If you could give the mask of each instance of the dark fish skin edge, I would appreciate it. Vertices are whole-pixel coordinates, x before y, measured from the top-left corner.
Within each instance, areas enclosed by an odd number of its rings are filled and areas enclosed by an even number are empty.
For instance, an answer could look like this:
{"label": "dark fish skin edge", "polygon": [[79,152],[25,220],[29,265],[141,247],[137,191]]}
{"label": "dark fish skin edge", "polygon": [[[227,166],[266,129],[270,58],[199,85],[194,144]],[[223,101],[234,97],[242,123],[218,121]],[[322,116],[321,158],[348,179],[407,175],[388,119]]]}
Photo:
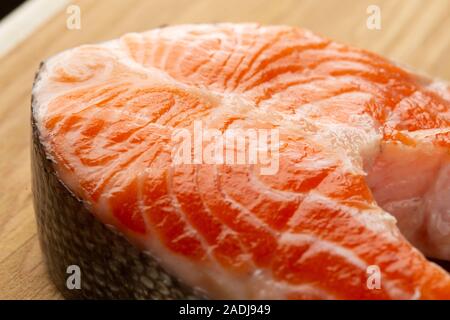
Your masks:
{"label": "dark fish skin edge", "polygon": [[[82,202],[73,195],[59,179],[56,175],[52,161],[47,158],[33,114],[33,110],[36,106],[36,101],[32,95],[31,107],[32,145],[31,155],[32,177],[32,189],[39,241],[44,255],[48,271],[53,282],[66,299],[198,299],[204,297],[194,290],[184,285],[174,277],[164,270],[157,260],[139,250],[131,244],[122,236],[109,229],[95,218]],[[67,268],[70,264],[80,266],[81,274],[81,289],[67,289],[66,282],[68,277]],[[44,67],[42,62],[35,78],[35,83]]]}

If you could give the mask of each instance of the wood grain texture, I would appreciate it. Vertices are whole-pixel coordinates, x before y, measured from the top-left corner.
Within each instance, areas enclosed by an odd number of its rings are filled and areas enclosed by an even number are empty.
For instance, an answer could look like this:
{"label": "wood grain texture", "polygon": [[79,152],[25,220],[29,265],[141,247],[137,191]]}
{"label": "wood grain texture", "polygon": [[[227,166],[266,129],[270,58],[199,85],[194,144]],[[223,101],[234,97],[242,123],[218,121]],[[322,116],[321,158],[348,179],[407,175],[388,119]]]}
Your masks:
{"label": "wood grain texture", "polygon": [[[166,24],[212,22],[244,22],[255,21],[266,24],[285,24],[302,26],[339,41],[374,51],[431,76],[450,80],[450,0],[320,0],[279,0],[275,1],[249,0],[159,0],[145,1],[101,0],[93,1],[84,0],[75,2],[81,6],[82,30],[67,30],[66,25],[67,14],[63,11],[39,28],[28,38],[0,60],[0,299],[52,299],[61,297],[48,279],[37,240],[35,220],[31,201],[30,178],[30,93],[34,75],[40,61],[62,50],[85,43],[92,43],[118,37],[126,32],[141,31]],[[375,3],[381,7],[382,30],[368,30],[366,26],[367,6]]]}

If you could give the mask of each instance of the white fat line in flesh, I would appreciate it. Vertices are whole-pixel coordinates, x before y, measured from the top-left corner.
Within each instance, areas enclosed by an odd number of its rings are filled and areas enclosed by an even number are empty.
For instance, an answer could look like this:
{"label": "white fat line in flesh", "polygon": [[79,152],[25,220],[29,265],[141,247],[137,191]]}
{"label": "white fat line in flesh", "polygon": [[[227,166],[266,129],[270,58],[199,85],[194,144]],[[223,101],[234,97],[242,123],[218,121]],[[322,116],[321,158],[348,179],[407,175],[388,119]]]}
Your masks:
{"label": "white fat line in flesh", "polygon": [[[270,39],[270,41],[263,40],[261,44],[255,53],[250,58],[246,63],[245,67],[240,71],[238,75],[238,79],[241,78],[242,82],[246,82],[250,80],[259,73],[258,68],[265,61],[267,61],[267,58],[259,61],[257,60],[261,57],[264,57],[266,54],[268,49],[272,48],[280,41],[282,33],[286,33],[286,30],[282,31],[283,30],[279,30],[274,39]],[[258,43],[259,37],[255,37],[256,39],[252,44],[252,48],[255,47],[255,41],[257,45]],[[263,30],[258,30],[259,34],[263,34]],[[255,68],[252,68],[256,62],[259,62]]]}
{"label": "white fat line in flesh", "polygon": [[423,139],[432,138],[436,135],[439,134],[445,134],[450,132],[450,128],[439,128],[435,129],[422,129],[414,131],[402,130],[398,131],[401,133],[414,139],[419,139],[419,140]]}
{"label": "white fat line in flesh", "polygon": [[[211,256],[210,252],[207,252],[209,245],[202,234],[198,232],[195,229],[188,220],[185,213],[182,209],[177,197],[174,193],[173,186],[173,168],[168,166],[167,170],[166,181],[168,193],[167,195],[169,196],[171,204],[178,216],[185,226],[183,235],[180,235],[180,239],[188,236],[192,236],[197,239],[201,243],[202,249],[206,252],[210,260],[215,260]],[[176,239],[172,239],[172,241],[176,241]]]}
{"label": "white fat line in flesh", "polygon": [[[157,33],[156,38],[160,41],[161,39],[165,41],[167,45],[164,46],[164,59],[161,65],[166,67],[167,59],[171,52],[168,48],[172,50],[174,46],[169,45],[172,43],[176,43],[181,41],[185,43],[189,49],[184,51],[182,56],[180,53],[177,57],[179,61],[181,60],[193,52],[193,50],[204,50],[206,54],[211,56],[208,63],[217,58],[217,54],[223,53],[223,50],[216,50],[212,52],[202,47],[202,42],[210,40],[219,40],[222,47],[227,45],[233,48],[236,46],[224,32],[218,32],[217,30],[206,27],[201,27],[194,25],[187,25],[187,29],[185,32],[168,27],[162,29],[151,31],[147,34],[149,37],[153,37],[155,33]],[[239,26],[239,28],[233,27],[235,34],[243,31],[247,25]],[[197,33],[195,36],[191,36],[192,31],[202,32],[202,34]],[[173,64],[178,66],[178,71],[182,64],[174,62]],[[234,41],[236,38],[240,41],[242,37],[233,37]],[[186,38],[191,39],[191,43],[187,43]],[[224,67],[231,57],[227,57]],[[156,56],[155,51],[152,52],[153,56]],[[203,68],[204,64],[198,67]],[[192,41],[196,42],[192,45]]]}
{"label": "white fat line in flesh", "polygon": [[[186,57],[190,54],[195,50],[202,50],[208,55],[210,59],[207,63],[211,62],[215,56],[221,50],[215,50],[212,52],[209,50],[202,47],[202,44],[206,41],[210,40],[219,41],[222,45],[224,41],[228,41],[227,37],[221,32],[210,32],[202,34],[200,37],[198,34],[196,36],[189,39],[189,46],[188,44],[189,51],[184,50],[182,54],[178,54],[175,61],[171,62],[178,67],[176,71],[180,71],[181,63],[179,63],[182,59]],[[167,60],[170,55],[176,47],[177,42],[182,42],[187,43],[186,36],[190,33],[184,34],[176,30],[172,30],[169,26],[169,28],[160,29],[160,39],[166,42],[163,59],[160,62],[161,67],[165,69],[167,65]],[[204,67],[205,64],[203,64],[198,67],[200,68]]]}
{"label": "white fat line in flesh", "polygon": [[221,182],[221,175],[218,170],[217,166],[214,166],[214,176],[218,184],[218,188],[221,195],[224,201],[230,204],[234,207],[238,209],[239,212],[238,217],[243,219],[248,222],[252,225],[256,227],[260,228],[272,235],[273,237],[278,238],[280,234],[279,232],[274,230],[271,226],[268,225],[260,219],[248,209],[237,202],[226,193],[220,186]]}
{"label": "white fat line in flesh", "polygon": [[[309,36],[304,36],[300,43],[294,42],[291,46],[287,47],[292,51],[290,55],[294,53],[303,53],[312,49],[319,47],[325,49],[331,42],[330,40],[321,38],[311,33],[304,33]],[[266,68],[270,68],[273,64],[284,58],[284,55],[278,56],[280,52],[283,52],[287,48],[282,48],[281,50],[274,54],[261,60],[257,66],[253,68],[253,72],[249,74],[247,73],[243,78],[244,81],[248,81],[254,78],[257,74],[261,72],[260,69],[261,65],[264,63]],[[292,32],[292,30],[288,29],[283,29],[279,28],[276,34],[275,39],[270,39],[270,41],[265,43],[258,51],[256,56],[252,59],[253,63],[249,65],[252,67],[254,62],[261,56],[263,57],[266,56],[266,51],[271,48],[275,47],[277,43],[281,40],[283,40],[283,36]],[[279,78],[286,74],[292,74],[289,72],[285,72],[277,75],[275,78]],[[313,70],[309,68],[305,68],[302,72],[307,72]],[[263,85],[260,82],[256,87]],[[246,71],[246,72],[250,72],[250,68]]]}
{"label": "white fat line in flesh", "polygon": [[[98,201],[98,204],[93,205],[99,209],[95,210],[95,214],[99,216],[104,220],[110,221],[111,217],[107,217],[108,213],[112,216],[109,212],[111,211],[108,204],[111,189],[117,181],[117,175],[124,171],[129,169],[136,165],[138,159],[149,153],[153,153],[151,161],[152,161],[158,156],[161,151],[158,151],[159,145],[152,145],[149,149],[145,150],[142,154],[137,157],[134,162],[125,167],[121,171],[116,173],[111,176],[109,182],[104,186],[104,190]],[[78,180],[73,178],[65,181],[73,181],[69,185],[71,189],[75,191],[80,190],[78,194],[84,195],[84,193],[79,185]],[[111,167],[119,166],[123,163],[123,158],[112,161]],[[97,186],[104,182],[105,177],[102,175],[97,182]],[[147,172],[147,169],[144,169],[143,173]],[[86,195],[84,199],[89,199]],[[97,170],[94,167],[93,171]],[[112,219],[116,219],[113,216]],[[134,149],[130,150],[133,151]]]}
{"label": "white fat line in flesh", "polygon": [[[214,66],[220,61],[214,61],[220,58],[219,54],[225,52],[218,49],[213,51],[203,48],[203,43],[209,38],[200,38],[195,40],[197,41],[190,42],[188,46],[187,45],[188,50],[184,50],[183,54],[179,54],[176,61],[172,61],[173,65],[176,65],[177,67],[176,71],[180,74],[184,74],[181,69],[183,63],[181,63],[184,59],[189,57],[189,55],[194,53],[194,50],[203,50],[208,56],[208,61],[198,66],[196,72],[202,68],[207,68],[208,65],[211,64]],[[220,42],[222,48],[226,43],[230,43],[228,37],[221,33],[218,33],[214,36],[209,39]],[[190,72],[190,77],[192,74]],[[172,49],[175,47],[171,47]]]}
{"label": "white fat line in flesh", "polygon": [[[130,59],[132,54],[133,55],[132,59],[141,65],[146,65],[147,61],[145,59],[149,57],[147,55],[146,57],[147,48],[145,47],[146,43],[146,39],[142,33],[138,33],[132,32],[134,33],[128,33],[117,40],[127,48],[124,50],[130,51]],[[131,52],[132,50],[128,45],[127,43],[122,43],[125,42],[125,37],[128,38],[132,37],[133,41],[134,41],[138,43],[138,47],[133,47],[134,52]]]}
{"label": "white fat line in flesh", "polygon": [[[143,201],[144,197],[143,191],[144,189],[145,174],[142,179],[138,179],[138,205],[146,227],[147,232],[143,246],[146,250],[145,252],[152,258],[156,260],[166,270],[185,285],[188,285],[201,294],[206,295],[210,292],[209,283],[213,281],[219,282],[213,275],[221,273],[223,277],[227,277],[225,271],[212,260],[213,263],[206,267],[200,267],[198,264],[183,256],[172,253],[167,249],[160,239],[156,230],[149,221],[146,213],[148,208]],[[232,278],[223,281],[227,283],[234,283]]]}
{"label": "white fat line in flesh", "polygon": [[[188,92],[200,94],[202,97],[212,99],[216,94],[208,90],[208,91],[188,85],[176,80],[165,71],[155,68],[142,65],[130,58],[121,44],[119,40],[112,40],[96,45],[91,45],[91,47],[100,48],[107,48],[111,49],[110,55],[113,60],[129,69],[134,78],[124,79],[127,81],[134,81],[137,85],[142,84],[147,86],[151,85],[177,87]],[[33,111],[40,128],[44,116],[47,112],[48,104],[57,97],[73,91],[73,85],[61,84],[56,82],[50,78],[49,73],[59,66],[72,55],[76,54],[78,50],[83,50],[83,46],[77,48],[66,50],[51,58],[46,61],[33,88],[33,94],[36,100],[36,109]],[[99,83],[99,78],[106,82],[112,70],[111,62],[107,59],[103,62],[107,67],[103,73],[80,83],[77,83],[76,90],[90,87]],[[48,90],[49,86],[54,90]]]}
{"label": "white fat line in flesh", "polygon": [[[368,93],[366,93],[356,88],[351,88],[340,92],[334,93],[334,94],[330,92],[331,95],[326,97],[321,97],[321,96],[310,99],[305,103],[297,105],[293,105],[295,108],[295,115],[301,114],[302,111],[306,111],[305,108],[308,108],[312,115],[321,115],[321,107],[316,105],[325,103],[332,104],[336,101],[332,101],[338,98],[342,99],[345,95],[362,95],[362,100],[371,100],[372,96]],[[308,82],[309,79],[305,78],[300,82],[287,85],[282,91],[278,91],[274,94],[267,100],[265,100],[259,105],[266,108],[270,108],[273,104],[273,100],[277,101],[281,98],[279,96],[287,90],[293,87],[301,89],[308,89],[311,91],[318,91],[318,88],[320,88],[320,84],[314,84],[317,82],[322,82],[328,78],[314,78]],[[342,76],[340,78],[346,79],[346,77]],[[348,83],[339,83],[343,85]]]}
{"label": "white fat line in flesh", "polygon": [[[291,245],[306,244],[310,244],[310,246],[304,254],[299,258],[298,264],[305,260],[312,257],[321,252],[327,252],[333,255],[342,257],[350,263],[364,272],[367,272],[368,263],[356,255],[350,250],[335,243],[321,239],[311,234],[297,233],[284,233],[279,239],[279,244],[287,244]],[[268,271],[261,270],[255,273],[254,277],[265,277],[260,281],[266,285],[259,288],[259,299],[269,298],[276,291],[281,296],[291,293],[303,292],[309,294],[313,293],[323,297],[325,299],[337,299],[340,297],[333,295],[324,288],[318,288],[312,283],[292,284],[285,281],[274,280],[272,276]],[[413,294],[406,292],[398,287],[394,281],[390,281],[382,272],[382,286],[391,297],[395,299],[416,299],[420,298],[420,291],[417,287]],[[360,285],[366,285],[365,282]]]}
{"label": "white fat line in flesh", "polygon": [[302,254],[298,262],[300,265],[303,261],[313,257],[319,253],[325,252],[345,258],[349,263],[362,270],[366,270],[368,264],[359,257],[352,251],[336,243],[321,239],[313,235],[304,233],[295,233],[287,232],[283,233],[279,239],[280,244],[298,245],[305,244],[310,245],[306,252]]}
{"label": "white fat line in flesh", "polygon": [[[161,261],[162,265],[167,267],[175,276],[183,282],[205,293],[212,295],[211,297],[247,299],[255,294],[248,292],[249,278],[236,277],[231,273],[223,268],[211,255],[214,246],[206,246],[206,250],[209,257],[207,263],[200,265],[181,255],[175,254],[167,250],[167,249],[158,237],[156,231],[148,220],[147,215],[143,214],[145,223],[149,231],[147,236],[149,240],[144,244],[151,256]],[[143,213],[147,211],[147,206],[140,200],[140,209]],[[140,185],[140,199],[143,199],[142,188]],[[181,212],[180,205],[175,203],[175,207]],[[226,232],[235,233],[231,229]],[[205,210],[210,210],[206,206]],[[204,242],[201,244],[205,246]]]}
{"label": "white fat line in flesh", "polygon": [[[309,244],[310,246],[300,258],[298,262],[300,264],[304,261],[315,256],[317,254],[323,252],[342,257],[355,267],[366,273],[369,264],[351,250],[345,247],[333,242],[318,238],[317,236],[311,234],[301,233],[285,233],[279,238],[280,244],[286,243],[290,245]],[[381,280],[382,284],[382,287],[385,288],[390,297],[397,299],[414,299],[420,291],[417,287],[415,291],[412,295],[396,285],[395,281],[391,281],[384,272],[380,269],[382,276]],[[366,286],[366,283],[361,284]]]}
{"label": "white fat line in flesh", "polygon": [[[224,238],[227,234],[231,234],[236,236],[236,239],[239,239],[239,244],[238,244],[241,249],[245,249],[244,245],[240,240],[239,234],[224,223],[223,224],[220,218],[216,217],[207,204],[206,200],[205,200],[202,192],[198,189],[198,193],[203,207],[209,214],[211,216],[218,220],[222,223],[222,229],[223,228],[220,235],[219,234],[218,240]],[[195,169],[195,183],[197,187],[199,185],[198,178],[198,170],[196,166]],[[207,249],[211,251],[217,246],[217,245],[214,245]],[[249,262],[256,268],[254,264],[253,259],[250,259]]]}
{"label": "white fat line in flesh", "polygon": [[[150,154],[153,157],[148,159],[150,163],[157,158],[159,154],[165,151],[164,149],[160,150],[160,146],[157,144],[153,144],[148,146],[142,153],[141,148],[129,148],[126,152],[123,157],[119,157],[111,162],[109,165],[109,168],[114,168],[122,166],[126,163],[127,165],[122,168],[122,170],[117,172],[111,176],[108,184],[104,186],[104,194],[107,194],[110,189],[115,183],[115,176],[121,172],[125,170],[129,170],[137,165],[139,159]],[[145,129],[147,126],[144,126],[130,135],[126,141],[128,141],[134,137],[141,130]],[[129,163],[130,158],[134,158],[132,162]],[[103,176],[99,182],[100,184],[104,178]],[[145,168],[143,171],[144,173],[149,168]],[[137,167],[136,169],[138,172],[141,168]],[[154,126],[154,124],[149,124],[148,126]],[[93,170],[97,170],[99,169],[94,167]],[[141,152],[136,158],[135,156],[140,152]],[[125,155],[126,157],[124,161]]]}
{"label": "white fat line in flesh", "polygon": [[277,299],[286,299],[291,294],[301,293],[308,294],[313,294],[319,296],[323,299],[334,300],[338,299],[339,297],[327,291],[326,288],[321,287],[319,283],[311,283],[293,284],[286,281],[278,280],[274,279],[271,270],[260,270],[255,271],[248,280],[249,284],[248,287],[251,288],[251,299],[273,299],[277,296]]}
{"label": "white fat line in flesh", "polygon": [[294,201],[296,200],[300,201],[304,199],[306,195],[305,193],[286,191],[275,189],[265,184],[259,179],[259,175],[254,174],[256,169],[253,165],[249,171],[249,178],[251,183],[255,185],[255,189],[258,189],[262,193],[266,195],[271,195],[272,198],[278,200]]}
{"label": "white fat line in flesh", "polygon": [[[54,127],[53,132],[59,132],[61,128],[65,125],[65,121],[66,121],[68,117],[79,114],[86,110],[91,109],[102,100],[110,96],[110,92],[106,92],[90,101],[86,103],[80,104],[77,109],[65,114],[65,117],[57,123]],[[84,121],[79,132],[83,132],[83,129],[90,125],[90,120],[95,119],[95,116],[103,112],[102,108],[95,108],[93,113],[89,114],[89,118],[84,118],[89,121]],[[45,130],[43,125],[41,131],[43,134],[47,134],[47,130]],[[119,96],[122,94],[120,92]],[[115,98],[112,99],[115,100]],[[111,109],[114,110],[116,109]],[[48,118],[48,113],[47,116]]]}
{"label": "white fat line in flesh", "polygon": [[[123,157],[119,157],[111,162],[109,165],[110,168],[114,168],[120,166],[129,161],[127,160],[133,157],[140,152],[140,148],[132,148],[127,150]],[[136,157],[132,163],[128,163],[122,170],[126,170],[129,169],[137,163],[139,159],[150,153],[153,153],[152,162],[159,154],[158,150],[159,146],[160,145],[156,144],[151,146],[143,152],[137,157]],[[70,188],[75,191],[79,191],[78,194],[84,195],[84,192],[80,192],[81,188],[78,183],[78,179],[77,181],[74,177],[69,179],[70,175],[65,175],[68,177],[64,177],[64,181],[68,181]],[[152,123],[147,124],[129,136],[126,141],[130,141],[137,134],[142,130],[149,127],[153,127],[167,131],[167,127]],[[111,177],[107,185],[104,186],[104,194],[108,195],[108,191],[115,182],[114,177],[117,173]],[[102,175],[97,182],[97,186],[101,184],[106,177]],[[73,160],[78,163],[80,159],[76,158]],[[93,170],[97,170],[99,169],[94,167]],[[102,196],[100,199],[107,198]],[[74,134],[79,134],[78,132]],[[88,198],[86,195],[86,199]]]}
{"label": "white fat line in flesh", "polygon": [[[107,191],[114,185],[116,177],[121,172],[128,169],[137,163],[139,159],[150,152],[154,152],[155,153],[154,157],[157,157],[159,145],[157,144],[154,145],[146,143],[148,148],[143,151],[142,152],[142,148],[137,147],[133,148],[128,148],[126,152],[122,153],[122,157],[118,157],[109,164],[109,168],[119,168],[122,170],[114,172],[111,176],[107,177],[102,175],[96,185],[96,187],[101,185],[105,179],[110,179],[104,187],[104,191]],[[140,132],[138,131],[145,129],[144,127],[134,132],[128,137],[127,141],[131,140],[136,135]],[[93,170],[97,170],[99,169],[94,167]],[[138,145],[142,147],[142,144]],[[130,162],[131,158],[133,160]]]}
{"label": "white fat line in flesh", "polygon": [[207,101],[214,101],[219,100],[223,93],[219,92],[216,92],[212,90],[204,88],[199,88],[182,82],[176,79],[163,69],[150,66],[146,66],[137,62],[129,56],[124,48],[124,44],[120,42],[120,39],[116,39],[99,45],[110,47],[115,52],[118,59],[121,64],[128,67],[131,72],[135,71],[138,74],[145,74],[146,78],[143,79],[137,78],[136,82],[147,86],[152,85],[175,87],[203,98]]}
{"label": "white fat line in flesh", "polygon": [[312,294],[319,297],[324,300],[336,300],[340,297],[332,294],[312,283],[308,283],[310,284],[305,284],[294,286],[287,287],[286,290],[292,294],[300,294],[298,293],[309,295],[307,294]]}
{"label": "white fat line in flesh", "polygon": [[[161,44],[163,37],[162,38],[162,33],[164,29],[159,28],[159,29],[148,31],[150,32],[144,33],[144,37],[155,43],[157,43],[156,45],[152,46],[150,55],[146,58],[151,60],[151,65],[156,65],[161,63],[157,63],[161,58],[163,56],[167,54],[166,52],[168,48],[167,44],[166,46]],[[160,55],[156,54],[159,49],[160,53]]]}
{"label": "white fat line in flesh", "polygon": [[[232,72],[228,77],[226,84],[228,85],[229,80],[235,83],[233,87],[229,86],[228,92],[232,92],[236,90],[236,89],[239,84],[239,79],[241,79],[249,69],[249,64],[251,63],[252,57],[246,54],[242,54],[237,64]],[[240,36],[246,32],[242,31],[240,35],[236,37],[239,41],[237,47],[241,49],[245,48],[244,42],[245,38]],[[247,43],[247,48],[250,47],[254,48],[258,45],[258,41],[257,37],[253,37],[250,41],[250,43]],[[256,54],[261,50],[259,48]]]}
{"label": "white fat line in flesh", "polygon": [[[153,243],[149,243],[148,251],[154,253],[153,257],[158,257],[163,264],[167,264],[168,268],[174,272],[180,280],[188,284],[199,289],[203,292],[209,292],[208,287],[213,283],[218,287],[223,287],[223,293],[218,293],[219,297],[223,294],[232,296],[243,291],[242,284],[231,276],[217,261],[213,256],[212,250],[212,246],[209,245],[200,232],[195,229],[188,220],[173,192],[172,180],[173,180],[172,170],[170,167],[167,172],[166,180],[168,192],[172,205],[181,221],[184,223],[186,233],[180,236],[180,238],[190,235],[194,236],[200,243],[207,256],[207,261],[200,265],[179,254],[171,253],[161,242],[156,231],[148,220],[146,206],[141,202],[141,210],[146,226],[150,229],[149,238],[153,238]],[[176,260],[183,260],[181,264],[177,263]],[[191,265],[191,268],[186,268],[187,263]],[[141,190],[140,200],[143,196]],[[186,273],[191,273],[187,277]],[[171,240],[176,242],[176,239]]]}
{"label": "white fat line in flesh", "polygon": [[[78,114],[96,105],[101,101],[111,96],[110,91],[96,97],[88,103],[84,104],[77,109],[75,113],[66,114],[64,119],[60,120],[55,127],[54,132],[59,132],[62,127],[69,116],[71,116],[74,114]],[[98,119],[97,115],[101,114],[103,112],[102,108],[95,108],[93,113],[89,114],[89,118],[84,118],[88,121],[83,121],[81,125],[79,130],[76,131],[80,137],[82,132],[91,125],[91,120]],[[104,137],[103,136],[102,132],[96,136],[92,138],[95,139],[100,136],[100,137]],[[118,97],[115,97],[111,100],[113,101]],[[79,139],[74,139],[74,141],[79,141]],[[117,96],[119,96],[123,93],[121,93]],[[108,120],[114,120],[113,118]]]}
{"label": "white fat line in flesh", "polygon": [[[179,40],[178,39],[170,38],[164,38],[159,40],[161,41],[162,40],[166,43],[164,43],[165,50],[163,52],[165,53],[159,59],[160,65],[157,67],[163,70],[168,70],[168,59],[171,54],[171,53],[176,46]],[[179,65],[178,61],[180,58],[181,54],[176,55],[176,60],[173,61],[174,65],[177,65],[178,67],[176,71],[180,72],[179,71]]]}
{"label": "white fat line in flesh", "polygon": [[[208,257],[208,263],[216,271],[211,274],[217,273],[220,270],[225,273],[228,272],[218,263],[213,254],[213,250],[218,246],[216,245],[209,245],[203,235],[190,223],[186,217],[186,213],[182,209],[175,194],[173,192],[172,182],[173,180],[173,175],[172,168],[168,169],[167,181],[169,193],[168,194],[171,200],[172,205],[177,211],[178,215],[185,225],[189,230],[184,234],[179,237],[180,239],[188,235],[192,235],[196,237],[200,242],[204,251],[205,251]],[[227,228],[226,231],[222,231],[221,235],[219,237],[218,241],[228,233],[235,234],[239,236],[236,232],[229,227],[223,224],[223,228]],[[245,255],[241,257],[247,256],[250,259],[248,259],[255,268],[250,252]],[[205,206],[203,207],[210,212],[209,208]],[[176,242],[176,239],[171,240]]]}
{"label": "white fat line in flesh", "polygon": [[[240,58],[238,55],[238,59],[237,66],[236,64],[230,75],[228,75],[222,84],[225,89],[226,94],[231,94],[234,90],[228,86],[228,82],[234,78],[241,65],[247,56],[240,51],[236,51],[236,49],[240,49],[241,51],[244,46],[245,41],[244,37],[233,35],[233,43],[230,44],[232,49],[222,67],[225,69],[228,67],[229,62],[233,60],[236,55],[236,53],[240,54]],[[240,26],[234,29],[237,30],[242,34],[246,26]],[[256,39],[252,38],[251,41],[251,45],[255,44]]]}
{"label": "white fat line in flesh", "polygon": [[[371,209],[366,209],[364,210],[347,206],[314,190],[312,190],[308,195],[308,200],[312,202],[321,203],[325,204],[328,208],[335,208],[349,213],[351,217],[358,221],[368,229],[375,233],[384,235],[386,239],[394,243],[398,242],[400,234],[397,229],[396,224],[396,219],[391,215],[376,205],[373,205]],[[294,226],[301,217],[301,206],[297,209],[297,213],[292,216],[289,222],[289,225]]]}
{"label": "white fat line in flesh", "polygon": [[[368,210],[361,210],[344,205],[338,202],[315,191],[312,191],[308,196],[312,198],[314,202],[321,202],[331,208],[337,208],[349,213],[354,219],[364,225],[368,229],[383,236],[388,241],[394,244],[401,240],[399,231],[396,226],[396,220],[393,216],[376,206]],[[383,280],[383,282],[393,297],[412,299],[420,295],[420,288],[416,287],[415,292],[412,296],[396,286],[388,281]],[[288,224],[294,225],[299,218],[300,215],[301,205],[298,209],[298,214],[294,214]],[[417,249],[411,246],[411,250],[419,254],[421,254]]]}

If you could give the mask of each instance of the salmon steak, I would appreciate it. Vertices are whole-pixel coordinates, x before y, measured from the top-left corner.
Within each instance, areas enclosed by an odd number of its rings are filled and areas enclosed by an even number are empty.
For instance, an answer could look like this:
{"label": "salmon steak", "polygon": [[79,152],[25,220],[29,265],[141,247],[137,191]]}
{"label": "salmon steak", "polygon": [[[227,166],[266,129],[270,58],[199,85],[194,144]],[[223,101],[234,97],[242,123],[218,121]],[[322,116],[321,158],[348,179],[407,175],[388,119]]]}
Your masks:
{"label": "salmon steak", "polygon": [[[450,261],[450,87],[444,82],[419,75],[375,54],[338,43],[297,27],[223,23],[215,24],[170,26],[141,33],[129,33],[118,39],[67,50],[45,61],[37,74],[32,93],[33,163],[33,192],[40,239],[51,277],[66,297],[117,298],[300,299],[450,299],[450,273],[426,258]],[[68,265],[81,267],[81,290],[67,291],[66,282]]]}

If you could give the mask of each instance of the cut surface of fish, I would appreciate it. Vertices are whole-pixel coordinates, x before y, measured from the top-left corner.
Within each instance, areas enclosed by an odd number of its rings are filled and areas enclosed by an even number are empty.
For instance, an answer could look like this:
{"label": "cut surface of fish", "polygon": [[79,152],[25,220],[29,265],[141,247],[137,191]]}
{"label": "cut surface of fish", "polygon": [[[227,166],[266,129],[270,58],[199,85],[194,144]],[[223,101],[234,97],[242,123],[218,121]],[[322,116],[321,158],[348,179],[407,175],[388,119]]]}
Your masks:
{"label": "cut surface of fish", "polygon": [[[213,25],[182,25],[129,34],[102,44],[86,45],[65,51],[47,60],[40,71],[33,89],[33,115],[42,145],[59,179],[102,224],[112,226],[138,249],[149,253],[172,275],[188,286],[198,289],[210,298],[266,299],[450,299],[450,275],[423,255],[450,261],[450,89],[445,83],[423,78],[375,54],[335,42],[299,28],[283,26],[261,26],[257,24],[217,24]],[[238,130],[274,130],[277,134],[276,171],[264,174],[262,163],[174,163],[173,153],[179,147],[172,137],[179,131],[194,135],[197,122],[203,129],[224,134]],[[370,284],[372,266],[381,273],[379,286],[375,288]],[[229,151],[239,153],[237,143]],[[203,152],[209,143],[201,142]]]}

